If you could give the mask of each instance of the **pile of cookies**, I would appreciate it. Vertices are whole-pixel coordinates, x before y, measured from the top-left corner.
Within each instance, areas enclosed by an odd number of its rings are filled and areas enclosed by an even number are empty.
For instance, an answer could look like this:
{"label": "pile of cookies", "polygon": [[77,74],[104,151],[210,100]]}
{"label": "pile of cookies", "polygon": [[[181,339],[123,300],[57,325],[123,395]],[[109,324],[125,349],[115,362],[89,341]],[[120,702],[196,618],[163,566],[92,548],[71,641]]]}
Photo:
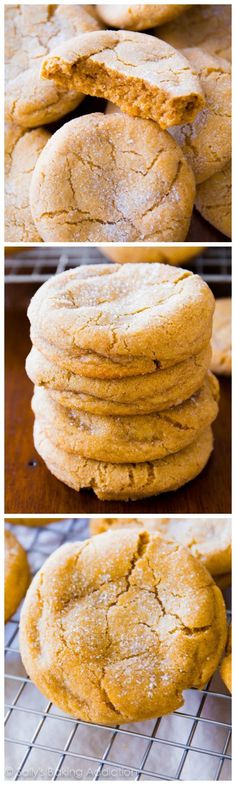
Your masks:
{"label": "pile of cookies", "polygon": [[100,499],[135,499],[175,489],[197,476],[208,460],[213,444],[211,426],[218,412],[218,381],[208,370],[211,356],[210,346],[214,299],[209,287],[200,277],[188,271],[167,264],[138,264],[133,276],[133,265],[84,265],[53,277],[37,290],[28,309],[33,347],[26,364],[27,373],[35,385],[33,408],[35,415],[34,439],[36,448],[54,475],[76,490],[86,487],[92,488]]}
{"label": "pile of cookies", "polygon": [[[28,5],[6,6],[6,198],[6,241],[116,242],[157,241],[180,242],[186,239],[194,207],[215,227],[229,237],[231,232],[231,75],[230,58],[231,24],[229,5],[144,5],[120,6],[108,5]],[[94,111],[88,113],[83,103],[85,95],[94,97]],[[107,107],[98,99],[108,100]]]}

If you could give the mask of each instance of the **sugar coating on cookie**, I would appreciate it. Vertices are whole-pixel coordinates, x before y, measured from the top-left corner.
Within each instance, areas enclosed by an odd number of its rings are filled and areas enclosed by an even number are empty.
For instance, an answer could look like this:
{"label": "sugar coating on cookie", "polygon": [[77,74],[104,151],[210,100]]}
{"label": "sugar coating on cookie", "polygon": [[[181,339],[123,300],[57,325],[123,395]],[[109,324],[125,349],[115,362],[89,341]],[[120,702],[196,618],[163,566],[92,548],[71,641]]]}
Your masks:
{"label": "sugar coating on cookie", "polygon": [[178,49],[182,49],[186,47],[199,47],[209,52],[211,54],[231,60],[231,5],[209,4],[204,4],[200,5],[194,5],[177,19],[156,29],[156,35]]}
{"label": "sugar coating on cookie", "polygon": [[216,300],[213,320],[212,343],[212,352],[211,367],[215,373],[225,375],[230,375],[232,366],[232,340],[231,336],[232,326],[232,302],[230,298],[221,298]]}
{"label": "sugar coating on cookie", "polygon": [[156,123],[122,114],[107,116],[97,113],[74,119],[56,131],[40,157],[35,168],[31,184],[30,203],[33,217],[40,236],[46,241],[124,241],[157,240],[180,241],[185,239],[190,223],[195,195],[195,182],[193,174],[180,148],[167,132],[161,130]]}
{"label": "sugar coating on cookie", "polygon": [[30,572],[26,552],[13,534],[9,530],[5,530],[4,538],[5,550],[5,570],[4,593],[5,597],[4,601],[5,609],[5,622],[9,619],[17,609],[19,604],[24,596],[28,587],[30,579]]}
{"label": "sugar coating on cookie", "polygon": [[97,534],[114,529],[126,527],[138,528],[140,531],[147,530],[152,533],[159,532],[169,537],[184,546],[189,548],[193,556],[201,561],[201,562],[214,578],[220,583],[226,579],[230,581],[231,576],[232,538],[232,526],[229,518],[187,518],[183,519],[150,517],[147,518],[138,516],[138,518],[133,517],[115,518],[90,518],[90,530],[91,534]]}
{"label": "sugar coating on cookie", "polygon": [[219,231],[230,238],[231,234],[232,198],[232,184],[231,161],[219,172],[218,172],[197,187],[197,191],[195,203],[197,209],[203,217]]}
{"label": "sugar coating on cookie", "polygon": [[5,104],[7,119],[26,128],[30,128],[57,120],[77,107],[84,96],[76,91],[65,90],[48,81],[42,81],[40,77],[40,64],[47,53],[57,45],[81,32],[101,29],[101,24],[96,17],[94,7],[89,5],[22,5],[5,6],[5,38],[6,78],[7,84]]}
{"label": "sugar coating on cookie", "polygon": [[158,41],[155,37],[140,33],[132,32],[107,30],[96,32],[86,33],[71,40],[48,55],[43,62],[41,72],[43,78],[55,80],[60,86],[109,99],[129,114],[156,121],[163,130],[178,123],[192,121],[205,103],[204,95],[197,74],[183,55],[162,41]]}
{"label": "sugar coating on cookie", "polygon": [[56,364],[57,352],[56,346],[52,349],[54,360],[50,360],[33,346],[26,360],[26,372],[33,383],[37,386],[49,390],[52,398],[57,402],[67,407],[95,414],[103,414],[120,415],[149,413],[155,411],[160,411],[171,406],[176,406],[191,397],[202,385],[210,364],[211,354],[210,345],[198,354],[178,364],[163,370],[157,369],[152,373],[130,376],[126,376],[122,379],[118,378],[97,378],[75,374],[67,368],[70,364],[65,355],[65,369]]}
{"label": "sugar coating on cookie", "polygon": [[133,267],[129,265],[100,265],[83,265],[53,277],[41,286],[32,298],[28,311],[29,319],[36,332],[68,353],[72,347],[78,347],[82,351],[97,351],[102,355],[112,357],[143,356],[158,360],[160,366],[171,365],[189,357],[209,344],[214,306],[214,298],[208,286],[201,277],[183,269],[160,264],[139,264],[133,276]]}
{"label": "sugar coating on cookie", "polygon": [[41,425],[47,437],[57,447],[85,458],[118,464],[156,460],[177,452],[192,443],[206,427],[210,425],[217,416],[218,408],[219,385],[215,377],[209,374],[200,390],[192,397],[179,406],[164,411],[146,415],[117,417],[109,415],[99,416],[71,409],[67,409],[54,401],[49,392],[38,387],[35,390],[32,402],[32,408],[37,420]]}
{"label": "sugar coating on cookie", "polygon": [[183,151],[194,172],[197,184],[203,182],[222,169],[231,160],[231,68],[227,60],[213,56],[198,47],[183,49],[183,53],[197,71],[206,100],[206,105],[193,122],[171,129],[171,132]]}
{"label": "sugar coating on cookie", "polygon": [[109,462],[100,462],[90,459],[85,459],[78,455],[70,453],[55,446],[48,438],[41,424],[36,420],[34,426],[34,442],[36,450],[43,459],[50,471],[60,480],[76,491],[86,488],[92,489],[99,499],[106,500],[133,500],[155,495],[169,491],[174,491],[196,477],[206,466],[213,448],[213,437],[211,427],[206,428],[192,444],[178,452],[159,460],[140,463],[113,464]]}
{"label": "sugar coating on cookie", "polygon": [[134,531],[119,531],[101,535],[85,542],[64,545],[49,558],[35,577],[28,592],[21,615],[20,632],[20,651],[26,670],[37,687],[61,709],[80,719],[102,723],[116,723],[137,721],[165,714],[179,708],[183,703],[183,689],[203,687],[215,670],[223,654],[227,631],[225,607],[222,595],[205,569],[192,556],[188,550],[160,536]]}
{"label": "sugar coating on cookie", "polygon": [[8,242],[40,242],[40,237],[38,233],[32,217],[29,202],[29,191],[32,174],[39,155],[52,135],[45,129],[39,128],[24,132],[20,127],[11,125],[7,127],[5,137],[5,240]]}
{"label": "sugar coating on cookie", "polygon": [[159,24],[163,24],[168,21],[173,19],[182,14],[189,6],[178,4],[167,4],[169,5],[161,4],[149,4],[137,5],[139,4],[125,5],[110,4],[108,5],[100,4],[96,6],[98,15],[104,22],[112,27],[128,29],[138,31],[147,29]]}

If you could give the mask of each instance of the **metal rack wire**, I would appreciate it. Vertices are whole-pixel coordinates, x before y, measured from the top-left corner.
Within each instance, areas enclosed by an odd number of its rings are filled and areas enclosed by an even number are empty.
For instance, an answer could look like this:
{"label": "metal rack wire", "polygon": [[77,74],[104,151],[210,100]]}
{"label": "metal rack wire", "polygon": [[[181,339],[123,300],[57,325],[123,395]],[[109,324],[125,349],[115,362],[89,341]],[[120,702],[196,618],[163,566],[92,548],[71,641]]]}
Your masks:
{"label": "metal rack wire", "polygon": [[[5,283],[31,283],[40,284],[45,281],[52,275],[81,264],[109,263],[109,260],[103,255],[102,250],[95,246],[84,247],[78,246],[77,248],[73,247],[54,248],[31,248],[18,254],[6,256],[5,265]],[[231,279],[231,249],[228,247],[210,247],[203,250],[201,254],[187,263],[187,268],[201,275],[211,287],[221,283],[230,287]]]}
{"label": "metal rack wire", "polygon": [[[19,623],[19,611],[6,626],[6,718],[6,779],[15,780],[118,780],[151,781],[159,779],[166,781],[207,780],[227,781],[231,779],[231,752],[230,697],[217,672],[204,690],[187,690],[184,706],[173,714],[154,720],[114,727],[97,725],[75,720],[60,711],[43,697],[30,681],[22,665],[17,642]],[[51,524],[44,528],[10,527],[27,550],[33,574],[38,569],[51,552],[66,541],[85,539],[88,535],[87,518],[79,518]]]}

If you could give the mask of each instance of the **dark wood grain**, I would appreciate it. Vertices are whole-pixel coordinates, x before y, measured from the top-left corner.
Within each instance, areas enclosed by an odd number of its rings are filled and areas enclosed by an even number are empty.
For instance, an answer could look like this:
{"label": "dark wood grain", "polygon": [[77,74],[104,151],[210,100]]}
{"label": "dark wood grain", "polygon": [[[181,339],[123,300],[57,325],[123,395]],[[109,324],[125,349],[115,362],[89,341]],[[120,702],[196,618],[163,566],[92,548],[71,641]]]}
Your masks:
{"label": "dark wood grain", "polygon": [[231,450],[230,397],[230,380],[222,378],[220,412],[214,428],[215,446],[214,452],[206,468],[199,477],[176,492],[128,503],[120,502],[102,502],[90,491],[75,492],[53,477],[35,451],[32,436],[33,417],[30,405],[32,386],[26,375],[24,368],[25,359],[30,349],[29,328],[26,312],[27,303],[33,292],[32,288],[19,285],[15,287],[8,285],[6,303],[6,471],[5,494],[5,512],[9,514],[20,513],[51,513],[55,514],[118,513],[229,513],[231,509],[230,479],[231,475],[230,460]]}

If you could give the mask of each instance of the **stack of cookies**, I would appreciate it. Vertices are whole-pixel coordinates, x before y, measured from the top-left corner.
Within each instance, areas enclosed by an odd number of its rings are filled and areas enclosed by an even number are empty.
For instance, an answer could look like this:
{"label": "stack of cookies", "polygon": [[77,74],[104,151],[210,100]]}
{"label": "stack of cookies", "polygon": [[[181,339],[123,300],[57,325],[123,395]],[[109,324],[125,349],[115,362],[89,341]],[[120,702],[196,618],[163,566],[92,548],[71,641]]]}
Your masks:
{"label": "stack of cookies", "polygon": [[134,265],[84,265],[53,277],[38,290],[31,301],[28,313],[31,324],[32,349],[26,363],[27,373],[35,385],[33,408],[35,415],[34,435],[36,448],[54,475],[76,490],[86,487],[92,488],[100,499],[135,499],[176,489],[199,474],[209,458],[213,444],[211,426],[218,412],[218,382],[208,370],[211,356],[210,346],[214,299],[209,287],[200,277],[182,269],[160,264],[138,264],[134,274]]}

